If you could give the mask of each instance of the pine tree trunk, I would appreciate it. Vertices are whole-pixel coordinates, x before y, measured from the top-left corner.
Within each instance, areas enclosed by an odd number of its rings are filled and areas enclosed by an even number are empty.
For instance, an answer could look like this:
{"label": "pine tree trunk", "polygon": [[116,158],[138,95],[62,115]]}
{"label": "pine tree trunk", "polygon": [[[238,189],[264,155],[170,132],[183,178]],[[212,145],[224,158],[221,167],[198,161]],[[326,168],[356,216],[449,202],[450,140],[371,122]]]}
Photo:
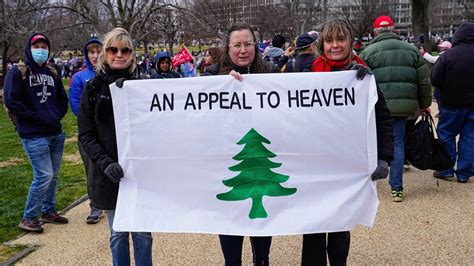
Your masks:
{"label": "pine tree trunk", "polygon": [[252,198],[252,207],[250,211],[249,216],[251,219],[260,218],[265,218],[268,216],[264,208],[261,195],[253,197]]}

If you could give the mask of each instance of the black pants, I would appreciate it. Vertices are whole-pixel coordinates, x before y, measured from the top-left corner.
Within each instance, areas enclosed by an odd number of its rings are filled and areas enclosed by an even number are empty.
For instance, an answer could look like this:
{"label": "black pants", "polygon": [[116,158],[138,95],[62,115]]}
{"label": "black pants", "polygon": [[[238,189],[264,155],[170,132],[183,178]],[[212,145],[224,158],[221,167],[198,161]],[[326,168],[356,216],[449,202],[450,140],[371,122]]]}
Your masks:
{"label": "black pants", "polygon": [[[243,241],[244,237],[242,236],[219,235],[220,244],[224,255],[225,261],[225,265],[227,266],[242,265],[242,259],[241,261],[242,253]],[[269,255],[272,237],[250,237],[253,255],[253,261],[254,265],[269,265]]]}
{"label": "black pants", "polygon": [[329,263],[333,266],[346,265],[350,246],[350,233],[348,230],[343,232],[308,234],[303,235],[302,262],[302,266],[317,265],[327,265],[327,254],[329,258]]}
{"label": "black pants", "polygon": [[411,131],[414,127],[416,123],[417,119],[407,119],[407,121],[405,127],[405,132],[407,133]]}
{"label": "black pants", "polygon": [[94,169],[94,165],[92,161],[87,155],[84,150],[82,143],[78,140],[79,153],[80,153],[85,169],[87,181],[86,183],[87,185],[87,191],[89,199],[91,203],[90,204],[91,210],[96,209],[92,204],[93,200],[92,195],[92,180]]}

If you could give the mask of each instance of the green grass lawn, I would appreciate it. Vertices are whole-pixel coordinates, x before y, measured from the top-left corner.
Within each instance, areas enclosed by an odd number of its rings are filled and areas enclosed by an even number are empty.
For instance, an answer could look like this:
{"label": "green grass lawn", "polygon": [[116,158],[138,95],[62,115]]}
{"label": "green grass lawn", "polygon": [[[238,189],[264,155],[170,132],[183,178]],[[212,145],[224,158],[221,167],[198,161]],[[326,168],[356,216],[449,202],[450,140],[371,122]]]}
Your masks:
{"label": "green grass lawn", "polygon": [[[22,147],[19,137],[14,129],[3,108],[0,109],[0,146],[1,148],[0,157],[0,244],[22,233],[17,227],[17,225],[21,219],[31,181],[33,176],[31,167]],[[77,146],[77,127],[76,118],[69,109],[66,117],[62,120],[63,130],[66,134],[66,141],[65,146],[59,179],[57,195],[57,207],[58,211],[62,210],[74,201],[86,193],[86,180],[83,166],[79,154]],[[62,83],[69,84],[68,80]]]}

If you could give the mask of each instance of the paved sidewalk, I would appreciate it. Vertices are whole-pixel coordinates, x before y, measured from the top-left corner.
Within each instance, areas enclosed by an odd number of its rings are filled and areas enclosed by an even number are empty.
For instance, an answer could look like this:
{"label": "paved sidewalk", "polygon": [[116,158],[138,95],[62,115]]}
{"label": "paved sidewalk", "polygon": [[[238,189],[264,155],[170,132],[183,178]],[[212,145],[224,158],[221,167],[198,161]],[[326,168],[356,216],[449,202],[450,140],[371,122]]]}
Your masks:
{"label": "paved sidewalk", "polygon": [[[432,176],[432,171],[420,171],[412,168],[405,175],[405,202],[395,203],[390,200],[387,180],[378,181],[379,198],[381,202],[374,227],[370,229],[359,227],[353,230],[349,261],[349,265],[386,264],[406,265],[421,264],[458,265],[474,265],[474,179],[466,184],[460,184],[454,181],[439,181],[439,187],[436,186],[436,180]],[[108,243],[109,232],[106,219],[102,219],[98,225],[86,225],[85,220],[89,210],[87,201],[65,213],[71,222],[66,225],[46,225],[44,234],[28,234],[16,240],[11,244],[23,244],[35,245],[39,248],[21,261],[18,265],[111,265],[111,259]],[[155,265],[224,265],[217,236],[197,234],[163,234],[155,233],[153,252]],[[301,257],[301,236],[274,237],[270,257],[272,265],[299,265]],[[243,264],[251,265],[251,254],[249,240],[245,239]]]}

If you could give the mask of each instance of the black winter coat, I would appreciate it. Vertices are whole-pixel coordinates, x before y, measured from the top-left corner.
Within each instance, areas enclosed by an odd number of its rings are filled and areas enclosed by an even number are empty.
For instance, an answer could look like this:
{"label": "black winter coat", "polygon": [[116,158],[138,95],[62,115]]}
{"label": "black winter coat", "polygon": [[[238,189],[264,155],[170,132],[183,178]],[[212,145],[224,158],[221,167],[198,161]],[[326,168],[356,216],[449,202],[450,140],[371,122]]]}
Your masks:
{"label": "black winter coat", "polygon": [[375,105],[376,126],[377,140],[377,145],[378,159],[386,161],[390,165],[394,157],[394,142],[392,121],[391,114],[388,108],[383,94],[377,85],[378,100]]}
{"label": "black winter coat", "polygon": [[441,101],[443,105],[453,108],[474,108],[474,67],[471,65],[474,60],[474,22],[465,22],[456,31],[453,38],[453,47],[442,54],[438,59],[433,67],[431,75],[431,81],[434,86],[440,89],[441,95]]}
{"label": "black winter coat", "polygon": [[110,164],[118,161],[117,145],[112,102],[109,84],[113,83],[117,79],[123,77],[127,79],[134,79],[128,70],[109,74],[99,74],[87,83],[81,97],[78,117],[79,139],[83,146],[85,152],[93,163],[91,191],[90,195],[92,204],[94,207],[104,210],[114,210],[116,206],[119,184],[112,182],[104,173],[105,168]]}

